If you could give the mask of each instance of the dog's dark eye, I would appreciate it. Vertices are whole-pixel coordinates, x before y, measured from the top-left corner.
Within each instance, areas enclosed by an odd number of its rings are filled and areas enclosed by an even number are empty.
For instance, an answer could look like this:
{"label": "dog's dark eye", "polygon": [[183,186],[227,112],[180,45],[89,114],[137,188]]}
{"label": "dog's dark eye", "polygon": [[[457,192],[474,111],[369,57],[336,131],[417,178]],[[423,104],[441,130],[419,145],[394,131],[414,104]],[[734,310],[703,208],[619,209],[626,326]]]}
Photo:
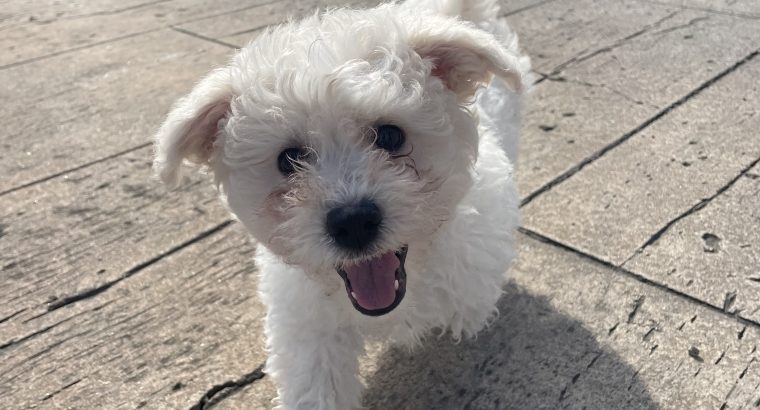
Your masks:
{"label": "dog's dark eye", "polygon": [[283,175],[287,176],[295,172],[295,162],[303,159],[306,155],[306,151],[301,148],[287,148],[280,153],[278,157],[278,169]]}
{"label": "dog's dark eye", "polygon": [[377,126],[377,138],[375,143],[377,147],[390,152],[396,152],[402,147],[405,141],[405,135],[403,130],[397,126],[388,124]]}

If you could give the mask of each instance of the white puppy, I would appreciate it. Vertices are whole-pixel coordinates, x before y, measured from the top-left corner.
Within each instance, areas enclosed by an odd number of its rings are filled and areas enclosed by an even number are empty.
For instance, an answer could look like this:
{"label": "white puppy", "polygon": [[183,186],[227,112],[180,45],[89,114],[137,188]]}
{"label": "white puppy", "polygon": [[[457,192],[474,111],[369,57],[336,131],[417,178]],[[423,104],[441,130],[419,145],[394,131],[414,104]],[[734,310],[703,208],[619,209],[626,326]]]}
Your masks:
{"label": "white puppy", "polygon": [[413,0],[403,4],[386,4],[370,10],[334,10],[270,29],[237,53],[229,64],[208,74],[189,95],[179,100],[156,136],[155,170],[166,183],[176,184],[182,160],[210,167],[230,209],[258,241],[256,263],[260,272],[260,294],[267,308],[266,333],[269,357],[265,368],[278,385],[280,407],[287,409],[349,409],[359,407],[362,387],[358,374],[359,358],[369,337],[414,345],[432,328],[448,328],[455,338],[474,335],[494,317],[507,270],[515,254],[514,231],[519,219],[512,164],[518,138],[520,95],[529,82],[529,59],[519,53],[516,37],[499,18],[495,0]]}

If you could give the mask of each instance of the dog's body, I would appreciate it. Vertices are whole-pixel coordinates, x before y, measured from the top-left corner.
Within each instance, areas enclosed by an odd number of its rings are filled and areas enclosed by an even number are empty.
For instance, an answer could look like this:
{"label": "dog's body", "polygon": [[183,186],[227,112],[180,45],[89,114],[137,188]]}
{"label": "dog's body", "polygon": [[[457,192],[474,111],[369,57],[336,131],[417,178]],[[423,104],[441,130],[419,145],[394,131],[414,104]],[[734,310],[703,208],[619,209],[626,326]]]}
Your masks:
{"label": "dog's body", "polygon": [[[260,295],[267,308],[266,333],[269,356],[265,370],[277,381],[281,407],[288,409],[347,409],[359,407],[362,386],[358,376],[358,364],[367,338],[414,345],[432,328],[450,329],[454,339],[475,334],[494,317],[506,271],[514,256],[514,230],[518,223],[518,199],[513,182],[513,166],[518,138],[520,93],[528,82],[529,61],[518,52],[516,39],[504,22],[497,20],[498,7],[490,0],[415,0],[364,11],[338,10],[272,29],[242,50],[227,67],[212,72],[189,96],[179,101],[157,136],[156,170],[167,183],[176,182],[179,164],[184,158],[211,167],[232,211],[259,242],[255,261],[260,271]],[[499,77],[472,102],[479,86],[488,83],[492,75]]]}

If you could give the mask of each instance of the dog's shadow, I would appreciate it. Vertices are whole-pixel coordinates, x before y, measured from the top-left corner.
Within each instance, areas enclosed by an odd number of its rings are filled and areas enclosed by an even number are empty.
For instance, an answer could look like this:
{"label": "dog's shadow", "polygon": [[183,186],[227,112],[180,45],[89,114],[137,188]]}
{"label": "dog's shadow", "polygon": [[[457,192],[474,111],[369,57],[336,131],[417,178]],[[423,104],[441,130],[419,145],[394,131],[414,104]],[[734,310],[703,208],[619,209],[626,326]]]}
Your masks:
{"label": "dog's shadow", "polygon": [[448,335],[440,338],[430,337],[422,347],[410,352],[404,348],[392,348],[382,353],[376,365],[376,371],[368,378],[364,401],[365,408],[374,410],[403,409],[550,409],[562,408],[583,409],[654,409],[658,407],[636,376],[637,372],[612,351],[603,349],[592,334],[578,322],[552,309],[546,300],[529,295],[510,284],[499,304],[501,315],[491,327],[480,334],[477,339],[454,344]]}

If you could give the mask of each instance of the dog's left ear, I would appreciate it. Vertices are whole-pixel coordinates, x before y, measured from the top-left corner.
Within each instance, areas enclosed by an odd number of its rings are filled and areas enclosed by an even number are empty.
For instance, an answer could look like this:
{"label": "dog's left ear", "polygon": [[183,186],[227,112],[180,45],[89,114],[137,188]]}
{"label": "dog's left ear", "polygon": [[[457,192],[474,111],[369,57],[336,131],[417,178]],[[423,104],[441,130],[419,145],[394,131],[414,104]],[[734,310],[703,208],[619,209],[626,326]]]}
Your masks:
{"label": "dog's left ear", "polygon": [[213,71],[197,84],[189,94],[177,101],[155,137],[155,156],[153,166],[155,171],[162,181],[172,187],[178,185],[181,165],[184,160],[197,165],[209,165],[213,153],[214,145],[219,133],[219,122],[230,112],[230,104],[233,94],[229,68],[221,68]]}
{"label": "dog's left ear", "polygon": [[409,44],[421,57],[432,59],[434,64],[432,75],[441,78],[447,86],[461,98],[466,99],[472,97],[480,85],[488,84],[494,75],[502,79],[514,91],[519,93],[526,89],[530,65],[529,58],[518,53],[515,39],[508,45],[502,44],[495,36],[468,23],[449,19],[424,18],[409,27]]}

